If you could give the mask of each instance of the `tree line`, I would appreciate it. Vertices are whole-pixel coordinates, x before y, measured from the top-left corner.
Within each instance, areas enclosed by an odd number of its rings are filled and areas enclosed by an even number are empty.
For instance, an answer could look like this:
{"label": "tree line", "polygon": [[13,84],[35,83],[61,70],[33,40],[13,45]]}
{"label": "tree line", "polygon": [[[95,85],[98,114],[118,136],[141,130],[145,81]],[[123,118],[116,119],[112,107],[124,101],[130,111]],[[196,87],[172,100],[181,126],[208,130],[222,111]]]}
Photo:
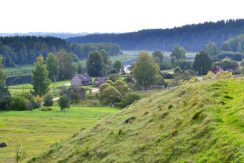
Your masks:
{"label": "tree line", "polygon": [[213,22],[207,22],[198,24],[186,25],[181,27],[177,27],[169,29],[158,29],[142,30],[137,32],[133,32],[120,34],[98,34],[88,35],[80,37],[76,37],[65,39],[69,42],[74,43],[95,43],[102,42],[106,43],[110,42],[115,43],[120,45],[122,49],[127,50],[139,50],[144,49],[151,50],[160,49],[165,51],[169,51],[176,46],[181,46],[190,51],[199,51],[204,48],[204,45],[213,40],[218,46],[224,41],[230,37],[238,35],[244,33],[244,19],[239,19],[237,20],[233,20]]}
{"label": "tree line", "polygon": [[0,54],[3,58],[3,64],[8,67],[18,65],[32,64],[35,60],[38,55],[42,54],[45,59],[48,53],[55,53],[59,51],[65,51],[71,55],[73,60],[77,60],[87,58],[90,52],[98,50],[98,51],[103,49],[107,51],[109,55],[116,55],[121,54],[121,50],[119,46],[120,45],[108,43],[104,44],[72,44],[68,43],[64,40],[59,38],[49,37],[24,36],[22,37],[17,36],[13,37],[0,37]]}

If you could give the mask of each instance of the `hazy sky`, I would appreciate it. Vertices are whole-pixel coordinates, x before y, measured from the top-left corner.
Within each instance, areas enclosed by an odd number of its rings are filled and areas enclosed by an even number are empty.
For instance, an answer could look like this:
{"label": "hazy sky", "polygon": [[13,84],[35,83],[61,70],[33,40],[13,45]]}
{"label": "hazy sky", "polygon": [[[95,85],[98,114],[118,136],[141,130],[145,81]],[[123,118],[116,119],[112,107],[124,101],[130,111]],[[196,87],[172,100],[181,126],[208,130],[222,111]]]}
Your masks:
{"label": "hazy sky", "polygon": [[141,29],[156,28],[165,28],[179,26],[183,25],[208,21],[215,21],[223,19],[229,19],[244,18],[244,13],[243,8],[244,4],[244,0],[0,0],[0,22],[0,33],[23,32],[70,32],[74,33],[79,32],[121,32],[136,31]]}

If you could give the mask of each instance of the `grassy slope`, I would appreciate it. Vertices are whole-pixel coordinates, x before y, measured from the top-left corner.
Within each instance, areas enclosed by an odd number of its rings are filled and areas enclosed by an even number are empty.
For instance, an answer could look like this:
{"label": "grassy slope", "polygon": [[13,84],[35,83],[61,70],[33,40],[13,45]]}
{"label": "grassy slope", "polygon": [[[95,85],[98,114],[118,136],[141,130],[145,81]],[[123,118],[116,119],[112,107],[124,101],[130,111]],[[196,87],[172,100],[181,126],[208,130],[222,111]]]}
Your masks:
{"label": "grassy slope", "polygon": [[117,110],[112,108],[80,107],[73,107],[68,111],[64,112],[60,112],[58,108],[54,107],[54,111],[45,112],[37,110],[33,111],[25,111],[21,112],[15,111],[4,112],[0,112],[0,142],[6,142],[8,145],[8,147],[0,149],[0,162],[14,162],[15,156],[15,152],[18,144],[20,144],[26,154],[26,159],[29,159],[47,150],[50,145],[65,138],[69,137],[73,134],[77,132],[81,129],[95,124],[100,118],[113,114]]}
{"label": "grassy slope", "polygon": [[52,146],[48,152],[37,158],[32,162],[87,162],[182,162],[232,162],[244,162],[244,78],[240,79],[232,79],[224,81],[219,81],[205,82],[186,85],[170,90],[155,94],[136,103],[124,110],[111,117],[104,120],[93,127],[82,131],[76,136]]}

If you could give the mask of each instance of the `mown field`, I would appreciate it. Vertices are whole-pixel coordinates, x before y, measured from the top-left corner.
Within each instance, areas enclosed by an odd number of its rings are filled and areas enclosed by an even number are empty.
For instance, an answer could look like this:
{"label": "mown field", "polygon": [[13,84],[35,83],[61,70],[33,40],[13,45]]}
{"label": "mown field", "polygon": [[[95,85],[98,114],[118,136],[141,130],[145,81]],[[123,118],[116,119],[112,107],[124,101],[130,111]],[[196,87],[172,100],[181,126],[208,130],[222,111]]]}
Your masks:
{"label": "mown field", "polygon": [[0,142],[6,142],[8,146],[0,149],[0,162],[15,162],[15,158],[18,144],[20,146],[21,152],[24,152],[25,161],[47,150],[50,145],[61,140],[69,137],[83,129],[94,124],[99,120],[114,113],[118,111],[117,109],[106,107],[72,107],[67,111],[61,112],[58,107],[53,107],[54,111],[46,111],[46,112],[38,110],[30,111],[18,111],[0,112]]}

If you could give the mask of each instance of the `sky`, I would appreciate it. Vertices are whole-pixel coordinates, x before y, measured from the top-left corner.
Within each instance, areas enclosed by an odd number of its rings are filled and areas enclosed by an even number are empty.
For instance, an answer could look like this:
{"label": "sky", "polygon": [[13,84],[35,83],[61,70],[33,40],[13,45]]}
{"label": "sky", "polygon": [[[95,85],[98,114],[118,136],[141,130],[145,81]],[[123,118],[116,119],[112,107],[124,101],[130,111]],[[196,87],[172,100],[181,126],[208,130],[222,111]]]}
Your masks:
{"label": "sky", "polygon": [[96,32],[105,33],[118,33],[136,31],[143,29],[164,28],[169,28],[176,27],[188,24],[194,24],[209,21],[213,21],[244,18],[243,5],[244,7],[244,0],[0,0],[0,22],[0,33],[13,33],[18,32],[22,33],[31,32],[61,32],[78,33],[83,32],[92,33]]}

